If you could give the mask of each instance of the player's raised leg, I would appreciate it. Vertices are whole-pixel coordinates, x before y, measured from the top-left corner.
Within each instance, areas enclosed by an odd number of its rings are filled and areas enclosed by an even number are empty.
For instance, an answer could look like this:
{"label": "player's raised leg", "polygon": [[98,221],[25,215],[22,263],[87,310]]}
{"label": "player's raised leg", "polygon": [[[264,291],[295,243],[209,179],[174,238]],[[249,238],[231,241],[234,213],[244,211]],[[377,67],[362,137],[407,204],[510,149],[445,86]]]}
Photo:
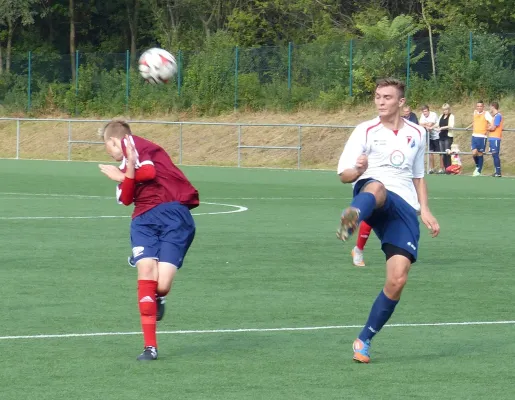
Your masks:
{"label": "player's raised leg", "polygon": [[343,211],[340,222],[340,225],[337,231],[337,236],[340,240],[345,241],[352,235],[360,223],[370,217],[375,209],[382,207],[386,198],[386,190],[383,184],[377,181],[372,180],[360,181],[360,185],[355,187],[354,192],[359,192],[353,199],[350,206]]}
{"label": "player's raised leg", "polygon": [[156,294],[158,283],[158,263],[156,259],[152,258],[142,258],[137,261],[136,265],[138,272],[138,301],[144,341],[144,351],[137,359],[143,361],[156,360],[158,355],[157,352],[156,317],[157,313]]}
{"label": "player's raised leg", "polygon": [[356,244],[351,253],[353,260],[353,265],[360,267],[364,267],[365,265],[363,253],[366,244],[371,233],[372,227],[363,220],[360,224]]}

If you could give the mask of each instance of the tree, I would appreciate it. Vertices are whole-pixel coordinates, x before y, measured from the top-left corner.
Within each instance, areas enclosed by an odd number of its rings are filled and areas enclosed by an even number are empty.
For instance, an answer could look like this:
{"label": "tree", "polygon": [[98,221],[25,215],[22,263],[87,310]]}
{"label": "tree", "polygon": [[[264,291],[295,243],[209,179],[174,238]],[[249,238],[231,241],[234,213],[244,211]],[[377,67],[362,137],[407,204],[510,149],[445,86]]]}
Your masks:
{"label": "tree", "polygon": [[426,10],[425,4],[426,2],[425,0],[421,0],[420,2],[421,6],[421,12],[422,18],[424,22],[427,27],[429,35],[430,48],[430,52],[432,68],[433,78],[436,79],[436,71],[435,60],[433,42],[433,37],[432,24],[431,24],[427,15]]}
{"label": "tree", "polygon": [[134,66],[136,61],[137,44],[138,32],[139,16],[140,0],[125,0],[128,21],[130,33],[130,62],[131,66]]}
{"label": "tree", "polygon": [[72,81],[75,82],[77,78],[76,75],[76,62],[75,58],[76,48],[76,42],[75,19],[75,0],[69,0],[69,24],[70,28],[69,37],[69,44],[71,63],[71,67]]}
{"label": "tree", "polygon": [[[408,36],[413,35],[419,30],[419,26],[411,16],[400,15],[392,20],[385,17],[375,24],[371,25],[363,24],[358,24],[357,27],[362,34],[362,37],[354,58],[356,67],[354,70],[355,81],[358,87],[365,89],[365,93],[372,93],[375,87],[375,81],[377,77],[395,76],[399,77],[405,75],[406,61],[406,43]],[[417,53],[415,43],[410,48],[410,64],[413,65],[419,61],[426,53],[422,51]]]}
{"label": "tree", "polygon": [[0,25],[7,27],[6,65],[5,70],[8,74],[10,72],[12,45],[14,33],[20,22],[24,25],[34,24],[34,16],[36,13],[34,7],[35,4],[39,3],[39,0],[0,0]]}
{"label": "tree", "polygon": [[272,45],[282,44],[292,41],[298,43],[304,43],[312,41],[320,34],[319,26],[327,26],[323,21],[330,21],[336,27],[341,16],[338,1],[334,0],[298,0],[294,1],[284,0],[257,0],[248,2],[244,7],[235,8],[228,18],[227,27],[239,44],[243,46]]}

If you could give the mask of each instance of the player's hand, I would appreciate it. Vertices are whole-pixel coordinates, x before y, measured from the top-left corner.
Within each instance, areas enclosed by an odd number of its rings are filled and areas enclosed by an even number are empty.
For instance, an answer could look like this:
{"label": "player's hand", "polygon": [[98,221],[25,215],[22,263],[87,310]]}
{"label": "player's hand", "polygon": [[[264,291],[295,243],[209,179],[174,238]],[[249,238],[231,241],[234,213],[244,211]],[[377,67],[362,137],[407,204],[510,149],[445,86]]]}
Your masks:
{"label": "player's hand", "polygon": [[438,236],[440,232],[440,227],[438,222],[436,219],[429,210],[421,210],[421,219],[422,221],[430,231],[430,233],[433,238]]}
{"label": "player's hand", "polygon": [[363,154],[359,156],[356,162],[355,167],[356,171],[358,172],[360,176],[365,172],[368,167],[368,156],[365,154]]}
{"label": "player's hand", "polygon": [[113,165],[109,165],[99,164],[100,171],[109,178],[114,181],[118,182],[122,182],[125,178],[125,174],[117,167]]}
{"label": "player's hand", "polygon": [[135,166],[136,162],[136,151],[133,144],[128,135],[125,136],[126,142],[125,140],[126,146],[127,161],[131,166]]}

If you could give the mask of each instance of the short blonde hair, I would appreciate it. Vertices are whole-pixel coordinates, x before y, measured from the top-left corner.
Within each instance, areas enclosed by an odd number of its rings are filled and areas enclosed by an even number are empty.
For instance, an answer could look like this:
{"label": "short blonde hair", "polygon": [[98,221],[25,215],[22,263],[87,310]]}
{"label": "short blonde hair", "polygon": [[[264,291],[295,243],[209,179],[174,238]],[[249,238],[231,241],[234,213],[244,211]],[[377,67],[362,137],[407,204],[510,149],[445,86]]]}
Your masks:
{"label": "short blonde hair", "polygon": [[98,133],[103,137],[104,141],[108,138],[113,137],[120,139],[124,138],[127,135],[131,135],[132,133],[129,124],[125,120],[119,119],[114,119],[109,122],[102,128],[99,129]]}
{"label": "short blonde hair", "polygon": [[449,104],[448,103],[444,103],[442,107],[443,110],[450,110],[451,108]]}

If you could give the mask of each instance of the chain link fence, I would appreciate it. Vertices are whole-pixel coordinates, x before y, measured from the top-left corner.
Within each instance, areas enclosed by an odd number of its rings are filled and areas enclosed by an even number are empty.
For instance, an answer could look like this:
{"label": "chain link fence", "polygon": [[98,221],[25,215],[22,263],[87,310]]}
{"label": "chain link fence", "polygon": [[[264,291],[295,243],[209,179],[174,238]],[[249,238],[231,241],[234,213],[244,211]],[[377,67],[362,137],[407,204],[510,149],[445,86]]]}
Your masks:
{"label": "chain link fence", "polygon": [[10,73],[0,74],[0,104],[6,113],[21,112],[63,112],[73,115],[101,115],[163,113],[192,109],[206,113],[215,113],[235,109],[266,110],[286,110],[308,106],[320,109],[334,109],[368,97],[373,91],[376,77],[394,76],[407,81],[409,102],[415,105],[432,99],[449,102],[471,94],[493,98],[515,90],[515,35],[476,34],[461,32],[457,34],[444,34],[432,38],[407,36],[404,40],[390,39],[358,38],[341,41],[322,41],[301,45],[290,43],[284,46],[251,48],[238,48],[220,39],[196,51],[179,51],[175,54],[178,62],[178,72],[174,80],[166,85],[148,85],[139,75],[136,68],[131,68],[131,56],[129,52],[115,54],[83,53],[79,51],[73,55],[40,54],[36,53],[13,53]]}

